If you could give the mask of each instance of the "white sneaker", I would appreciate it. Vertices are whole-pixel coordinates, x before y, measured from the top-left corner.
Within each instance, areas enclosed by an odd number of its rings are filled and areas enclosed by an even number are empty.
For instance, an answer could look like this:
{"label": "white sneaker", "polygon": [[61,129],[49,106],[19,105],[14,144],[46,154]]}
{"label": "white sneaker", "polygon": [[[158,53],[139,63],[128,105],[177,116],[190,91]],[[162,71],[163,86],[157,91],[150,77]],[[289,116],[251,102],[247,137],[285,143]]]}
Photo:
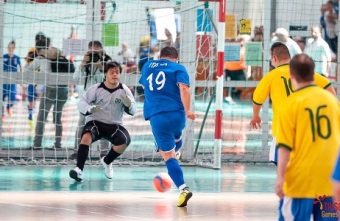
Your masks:
{"label": "white sneaker", "polygon": [[105,156],[103,157],[102,157],[100,161],[101,161],[101,163],[103,166],[105,170],[105,174],[108,179],[112,179],[113,178],[113,174],[112,163],[109,164],[109,165],[104,162],[104,160]]}
{"label": "white sneaker", "polygon": [[70,169],[69,176],[79,182],[80,181],[82,180],[82,171],[77,167],[75,168],[71,170]]}

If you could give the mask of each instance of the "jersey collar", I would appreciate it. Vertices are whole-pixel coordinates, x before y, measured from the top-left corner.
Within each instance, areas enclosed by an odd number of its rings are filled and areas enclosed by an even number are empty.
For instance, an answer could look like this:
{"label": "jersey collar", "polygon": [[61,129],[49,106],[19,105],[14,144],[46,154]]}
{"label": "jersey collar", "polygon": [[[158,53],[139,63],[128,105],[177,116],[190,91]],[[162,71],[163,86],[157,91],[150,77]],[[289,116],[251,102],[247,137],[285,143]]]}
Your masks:
{"label": "jersey collar", "polygon": [[286,64],[282,64],[276,67],[277,68],[284,66],[289,65],[287,62]]}
{"label": "jersey collar", "polygon": [[296,90],[293,92],[296,92],[307,88],[316,86],[316,84],[309,84],[311,85],[307,85]]}

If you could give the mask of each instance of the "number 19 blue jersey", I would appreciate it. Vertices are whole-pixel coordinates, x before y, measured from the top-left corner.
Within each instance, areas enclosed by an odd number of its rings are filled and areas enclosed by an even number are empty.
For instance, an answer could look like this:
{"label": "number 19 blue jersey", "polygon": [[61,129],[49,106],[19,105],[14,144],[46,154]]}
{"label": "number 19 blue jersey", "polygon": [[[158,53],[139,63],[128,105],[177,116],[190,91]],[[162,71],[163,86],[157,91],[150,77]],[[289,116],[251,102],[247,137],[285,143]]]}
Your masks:
{"label": "number 19 blue jersey", "polygon": [[189,76],[184,66],[166,59],[159,60],[150,60],[143,66],[142,73],[139,83],[144,86],[144,92],[145,98],[143,110],[144,110],[144,117],[146,121],[152,116],[161,112],[183,110],[184,112],[184,108],[181,99],[180,92],[178,84],[182,83],[190,86]]}

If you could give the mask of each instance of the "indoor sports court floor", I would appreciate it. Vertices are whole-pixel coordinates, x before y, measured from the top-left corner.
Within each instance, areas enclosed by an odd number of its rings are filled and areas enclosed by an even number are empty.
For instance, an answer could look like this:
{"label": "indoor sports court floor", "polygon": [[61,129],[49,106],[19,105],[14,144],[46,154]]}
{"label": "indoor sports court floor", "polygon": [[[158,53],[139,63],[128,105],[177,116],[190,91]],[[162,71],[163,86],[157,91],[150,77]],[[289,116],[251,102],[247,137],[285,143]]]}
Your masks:
{"label": "indoor sports court floor", "polygon": [[194,194],[187,207],[177,209],[176,204],[179,192],[174,188],[166,193],[158,193],[153,189],[152,180],[157,173],[166,171],[166,167],[114,166],[114,179],[108,180],[105,176],[102,168],[97,165],[86,165],[82,182],[78,183],[68,177],[68,171],[74,166],[17,166],[13,165],[0,167],[0,221],[23,220],[27,221],[46,220],[117,220],[121,221],[144,220],[195,220],[203,221],[212,220],[216,221],[225,220],[276,220],[277,214],[278,200],[274,193],[274,187],[276,174],[274,166],[266,164],[224,164],[220,171],[206,168],[183,166],[187,184]]}

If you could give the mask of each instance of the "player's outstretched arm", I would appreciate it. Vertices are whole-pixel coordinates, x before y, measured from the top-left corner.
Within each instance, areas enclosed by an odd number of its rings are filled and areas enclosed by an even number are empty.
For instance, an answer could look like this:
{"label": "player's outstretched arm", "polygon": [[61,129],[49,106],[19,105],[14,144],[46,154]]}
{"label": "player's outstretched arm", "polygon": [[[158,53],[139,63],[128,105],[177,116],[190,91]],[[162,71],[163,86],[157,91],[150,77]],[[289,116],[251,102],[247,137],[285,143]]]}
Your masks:
{"label": "player's outstretched arm", "polygon": [[195,120],[196,116],[194,112],[191,111],[191,103],[190,90],[189,86],[185,84],[179,83],[180,92],[181,98],[185,111],[187,118],[192,119],[190,120]]}
{"label": "player's outstretched arm", "polygon": [[260,112],[262,105],[257,104],[253,103],[253,116],[250,122],[250,124],[252,127],[252,128],[256,129],[261,127],[261,121]]}

